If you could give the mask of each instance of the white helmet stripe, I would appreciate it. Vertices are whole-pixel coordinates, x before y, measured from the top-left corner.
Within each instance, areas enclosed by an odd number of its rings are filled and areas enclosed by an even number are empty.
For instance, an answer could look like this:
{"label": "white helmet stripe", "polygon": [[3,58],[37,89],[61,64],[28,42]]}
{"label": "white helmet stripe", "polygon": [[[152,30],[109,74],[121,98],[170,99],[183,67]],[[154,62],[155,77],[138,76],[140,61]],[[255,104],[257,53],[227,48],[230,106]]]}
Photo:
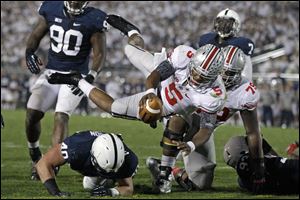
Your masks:
{"label": "white helmet stripe", "polygon": [[208,55],[200,67],[207,70],[214,59],[216,55],[217,55],[220,50],[218,47],[214,46],[213,47],[210,51]]}
{"label": "white helmet stripe", "polygon": [[231,64],[232,60],[233,62],[234,55],[237,51],[238,50],[237,47],[232,46],[231,48],[230,46],[230,49],[227,55],[226,54],[226,59],[225,64]]}
{"label": "white helmet stripe", "polygon": [[115,139],[112,134],[108,133],[112,139],[113,144],[114,148],[113,151],[114,149],[114,163],[112,169],[114,170],[116,166],[117,162],[118,158],[117,160],[118,156],[118,155],[116,143]]}

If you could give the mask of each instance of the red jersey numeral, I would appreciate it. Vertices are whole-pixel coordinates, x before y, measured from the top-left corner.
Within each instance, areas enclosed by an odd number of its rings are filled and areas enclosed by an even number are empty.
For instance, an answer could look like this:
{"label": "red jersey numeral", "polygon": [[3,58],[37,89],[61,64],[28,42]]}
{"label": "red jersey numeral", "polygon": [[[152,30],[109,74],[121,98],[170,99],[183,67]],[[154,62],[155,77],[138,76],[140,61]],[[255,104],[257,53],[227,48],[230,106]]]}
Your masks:
{"label": "red jersey numeral", "polygon": [[175,83],[174,82],[170,84],[168,88],[167,86],[165,89],[165,95],[168,102],[171,106],[174,106],[177,102],[177,98],[176,100],[175,96],[171,95],[170,97],[170,93],[173,91],[174,91],[176,96],[177,96],[180,101],[181,99],[182,101],[183,97],[179,90],[175,87]]}
{"label": "red jersey numeral", "polygon": [[253,93],[251,94],[255,94],[256,87],[251,81],[249,85],[246,89],[247,92],[250,91]]}

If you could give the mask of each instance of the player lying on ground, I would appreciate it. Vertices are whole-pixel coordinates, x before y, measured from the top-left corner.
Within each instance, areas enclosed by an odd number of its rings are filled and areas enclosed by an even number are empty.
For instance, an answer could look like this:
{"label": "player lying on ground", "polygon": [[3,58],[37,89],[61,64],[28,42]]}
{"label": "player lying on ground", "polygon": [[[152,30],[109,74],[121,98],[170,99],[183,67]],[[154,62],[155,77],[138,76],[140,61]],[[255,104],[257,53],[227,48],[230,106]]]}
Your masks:
{"label": "player lying on ground", "polygon": [[[264,157],[266,168],[266,181],[263,193],[278,194],[290,194],[299,193],[299,159],[288,159],[277,155],[269,144],[264,140],[263,143]],[[232,167],[237,171],[238,176],[238,183],[241,188],[245,189],[250,192],[253,192],[252,184],[251,180],[252,180],[253,169],[251,168],[251,164],[249,156],[249,147],[245,136],[234,136],[228,140],[224,147],[224,152],[223,154],[225,163]]]}
{"label": "player lying on ground", "polygon": [[[56,184],[54,172],[53,168],[68,163],[72,169],[85,176],[83,180],[83,185],[85,189],[91,189],[91,196],[105,196],[132,195],[134,190],[132,176],[136,173],[138,162],[137,156],[126,146],[121,137],[111,133],[106,133],[99,131],[80,131],[66,138],[63,142],[52,147],[39,161],[36,166],[38,174],[42,182],[48,191],[50,195],[59,196],[69,196],[70,193],[61,191]],[[110,188],[104,185],[105,179],[116,180],[118,186]]]}

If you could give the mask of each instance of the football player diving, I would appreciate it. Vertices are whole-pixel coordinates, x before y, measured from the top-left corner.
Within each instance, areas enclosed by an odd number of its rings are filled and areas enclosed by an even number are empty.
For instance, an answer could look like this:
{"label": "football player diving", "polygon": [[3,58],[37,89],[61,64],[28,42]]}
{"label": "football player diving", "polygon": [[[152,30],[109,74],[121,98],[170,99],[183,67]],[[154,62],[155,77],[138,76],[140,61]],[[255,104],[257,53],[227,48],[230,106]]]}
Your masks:
{"label": "football player diving", "polygon": [[[216,160],[215,147],[213,138],[214,136],[213,131],[220,125],[224,123],[237,112],[239,112],[245,128],[248,142],[251,167],[253,173],[251,177],[253,190],[254,193],[260,193],[263,191],[265,180],[265,166],[263,157],[262,140],[257,115],[257,104],[259,100],[259,93],[254,84],[242,75],[242,72],[245,65],[245,55],[241,49],[230,45],[224,48],[223,50],[225,54],[225,62],[221,74],[223,80],[226,88],[227,98],[223,109],[217,112],[217,120],[212,123],[213,128],[209,140],[195,151],[188,156],[183,156],[183,159],[185,167],[183,169],[173,168],[173,174],[177,183],[187,190],[198,189],[202,190],[210,188],[212,184],[214,176],[214,172],[216,165]],[[199,122],[199,115],[193,114],[193,123],[187,131],[185,140],[187,140],[195,135],[198,131],[200,127]],[[161,161],[151,157],[147,159],[147,165],[151,172],[154,178],[157,176],[157,171]],[[189,147],[183,147],[184,150]]]}
{"label": "football player diving", "polygon": [[[132,177],[136,172],[138,164],[138,159],[134,152],[127,147],[120,136],[112,133],[107,133],[99,131],[82,131],[74,133],[72,136],[67,137],[63,142],[55,145],[40,159],[36,165],[36,168],[41,181],[48,191],[50,195],[57,196],[70,196],[70,192],[62,192],[56,183],[53,168],[69,163],[70,168],[84,175],[83,182],[83,187],[86,189],[90,189],[91,196],[116,196],[120,195],[125,196],[132,195],[134,190]],[[118,185],[114,187],[104,183],[110,180],[115,180]]]}
{"label": "football player diving", "polygon": [[[265,140],[263,140],[263,145],[264,157],[266,168],[266,181],[263,193],[266,194],[299,194],[299,159],[289,159],[279,156]],[[224,147],[223,155],[225,163],[230,166],[236,170],[238,175],[238,183],[241,188],[246,190],[253,193],[252,183],[251,183],[253,171],[251,167],[250,168],[251,164],[249,156],[249,148],[247,142],[246,136],[234,136],[228,140]]]}
{"label": "football player diving", "polygon": [[[31,179],[36,180],[39,178],[35,169],[35,165],[42,155],[39,146],[39,140],[41,132],[41,121],[45,113],[56,103],[54,119],[54,125],[52,137],[52,144],[53,146],[61,142],[68,134],[68,122],[70,116],[80,102],[83,96],[83,92],[78,87],[67,85],[52,85],[47,82],[46,78],[47,74],[55,72],[68,73],[72,70],[78,70],[87,82],[92,83],[103,66],[106,55],[106,39],[105,32],[107,28],[106,17],[106,13],[98,9],[92,7],[88,7],[88,1],[44,1],[37,11],[41,15],[37,23],[27,40],[25,57],[27,66],[31,73],[40,75],[32,88],[30,97],[27,103],[26,125],[26,133],[30,157],[32,161]],[[48,33],[50,37],[50,42],[48,54],[48,62],[45,70],[41,72],[42,62],[35,53],[37,50],[42,39]],[[89,71],[89,62],[91,50],[93,54],[93,61]]]}
{"label": "football player diving", "polygon": [[[156,169],[160,172],[154,171],[152,174],[155,180],[155,185],[158,186],[161,193],[171,192],[171,184],[167,177],[171,170],[170,167],[174,166],[173,156],[164,156],[171,148],[167,146],[170,144],[176,144],[178,149],[183,151],[185,155],[190,154],[189,156],[183,156],[185,165],[190,175],[189,178],[185,172],[185,180],[193,180],[193,184],[189,182],[187,186],[193,185],[200,189],[210,188],[213,180],[214,169],[216,165],[215,151],[212,133],[216,126],[224,122],[237,111],[241,112],[249,142],[250,154],[253,166],[255,168],[253,176],[253,187],[255,187],[257,192],[263,187],[264,179],[264,168],[262,148],[261,143],[262,139],[259,130],[256,109],[256,105],[259,98],[259,93],[254,85],[246,78],[242,78],[242,72],[244,68],[246,60],[246,56],[240,48],[230,45],[223,49],[225,56],[224,66],[221,73],[227,92],[227,97],[224,109],[219,111],[213,115],[207,109],[203,108],[197,110],[190,119],[177,115],[170,118],[167,123],[165,133],[170,130],[174,133],[182,133],[180,135],[187,133],[184,138],[173,140],[167,140],[168,135],[164,133],[163,144],[164,148],[161,163]],[[179,58],[184,58],[184,56],[175,57],[181,53],[188,55],[183,49],[175,49],[167,56],[164,49],[161,53],[156,53],[152,54],[142,49],[144,45],[139,34],[134,34],[129,36],[128,43],[125,47],[125,52],[132,64],[145,74],[147,78],[147,84],[156,72],[154,63],[163,58],[167,57],[172,64],[177,63],[185,63]],[[124,29],[125,25],[119,26],[125,21],[114,17],[115,21],[107,20],[112,26],[120,30],[126,35]],[[175,100],[178,93],[175,92],[171,94]],[[188,78],[187,81],[194,82],[194,78]],[[176,155],[177,153],[174,147],[174,151],[172,155]],[[148,164],[153,162],[145,163],[150,167]],[[150,83],[147,87],[151,87]],[[205,99],[200,100],[205,102]],[[162,170],[167,168],[167,171]]]}

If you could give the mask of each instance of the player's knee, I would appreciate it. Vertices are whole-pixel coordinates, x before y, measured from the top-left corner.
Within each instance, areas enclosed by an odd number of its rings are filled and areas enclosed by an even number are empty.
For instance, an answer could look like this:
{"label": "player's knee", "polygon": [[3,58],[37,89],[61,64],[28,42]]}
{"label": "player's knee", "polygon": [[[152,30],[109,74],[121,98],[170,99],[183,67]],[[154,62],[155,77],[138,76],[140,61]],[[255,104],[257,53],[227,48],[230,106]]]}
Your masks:
{"label": "player's knee", "polygon": [[54,118],[55,123],[60,123],[67,124],[69,119],[69,118],[68,114],[60,112],[56,112]]}
{"label": "player's knee", "polygon": [[210,168],[205,168],[200,171],[190,173],[189,176],[189,178],[193,183],[196,188],[196,189],[201,190],[207,189],[211,188],[213,182],[214,176],[214,170],[216,165],[214,164],[208,167]]}
{"label": "player's knee", "polygon": [[33,125],[40,121],[43,118],[44,114],[43,112],[36,110],[31,109],[27,109],[26,116],[26,123],[27,127],[29,125]]}
{"label": "player's knee", "polygon": [[177,155],[179,151],[177,148],[177,145],[172,143],[172,141],[182,141],[183,139],[183,133],[174,132],[166,128],[164,131],[163,137],[161,143],[160,143],[163,148],[165,152],[169,152],[170,155]]}
{"label": "player's knee", "polygon": [[142,36],[138,34],[135,34],[131,35],[128,39],[128,44],[133,45],[140,48],[144,49],[144,41],[142,37],[140,37]]}

